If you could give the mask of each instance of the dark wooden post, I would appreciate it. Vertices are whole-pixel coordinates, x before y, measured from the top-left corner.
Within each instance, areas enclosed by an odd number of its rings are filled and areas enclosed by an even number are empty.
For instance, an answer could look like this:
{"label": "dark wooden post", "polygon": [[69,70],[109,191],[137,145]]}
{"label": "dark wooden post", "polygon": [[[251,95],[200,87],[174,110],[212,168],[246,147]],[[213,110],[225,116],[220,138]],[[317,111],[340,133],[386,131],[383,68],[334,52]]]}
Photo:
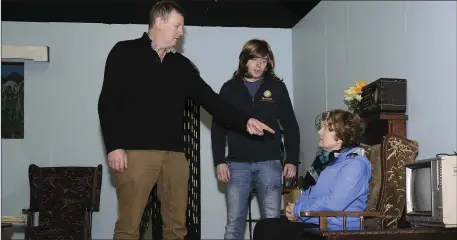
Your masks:
{"label": "dark wooden post", "polygon": [[406,138],[407,136],[407,124],[408,116],[404,114],[385,113],[375,114],[363,118],[366,124],[366,131],[363,137],[363,142],[367,144],[373,145],[381,143],[384,136],[388,134],[396,134]]}

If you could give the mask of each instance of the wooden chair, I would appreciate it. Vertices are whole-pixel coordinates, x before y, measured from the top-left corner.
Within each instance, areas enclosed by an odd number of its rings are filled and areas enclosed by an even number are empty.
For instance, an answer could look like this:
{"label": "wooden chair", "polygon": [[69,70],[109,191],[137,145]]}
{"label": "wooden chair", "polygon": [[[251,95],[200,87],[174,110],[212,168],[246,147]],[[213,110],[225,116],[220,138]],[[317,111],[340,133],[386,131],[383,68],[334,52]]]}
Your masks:
{"label": "wooden chair", "polygon": [[[394,134],[388,134],[383,139],[382,143],[372,146],[363,144],[362,147],[365,149],[367,156],[372,164],[372,178],[370,182],[369,196],[366,210],[363,212],[301,212],[301,217],[319,217],[319,230],[305,230],[305,234],[313,233],[312,234],[326,237],[353,236],[367,233],[369,230],[392,229],[396,229],[398,222],[402,215],[405,205],[405,165],[414,162],[416,158],[418,150],[418,143]],[[327,220],[330,217],[342,217],[343,221],[344,229],[340,231],[328,231]],[[347,217],[360,217],[360,231],[346,231],[346,221]]]}
{"label": "wooden chair", "polygon": [[[24,214],[27,214],[27,219],[25,235],[25,240],[30,240],[57,239],[61,240],[68,239],[91,240],[92,218],[92,212],[99,212],[100,202],[100,197],[102,178],[102,166],[92,167],[42,167],[32,164],[29,168],[30,200],[30,205],[28,209],[23,209]],[[34,226],[35,221],[34,216],[38,212],[38,225]]]}

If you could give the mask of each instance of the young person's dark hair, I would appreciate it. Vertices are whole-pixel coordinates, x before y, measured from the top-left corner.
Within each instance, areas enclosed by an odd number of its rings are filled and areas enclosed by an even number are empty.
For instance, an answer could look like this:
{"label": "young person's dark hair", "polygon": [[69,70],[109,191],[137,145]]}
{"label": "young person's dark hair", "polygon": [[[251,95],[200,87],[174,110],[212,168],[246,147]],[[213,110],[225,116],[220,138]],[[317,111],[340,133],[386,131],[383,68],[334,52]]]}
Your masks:
{"label": "young person's dark hair", "polygon": [[279,79],[274,72],[275,64],[275,60],[274,55],[269,45],[265,40],[256,39],[252,39],[245,43],[239,56],[239,60],[238,69],[234,72],[233,76],[236,77],[236,76],[244,78],[249,76],[247,65],[248,61],[255,58],[267,58],[267,66],[264,75],[268,75],[269,74],[273,77]]}

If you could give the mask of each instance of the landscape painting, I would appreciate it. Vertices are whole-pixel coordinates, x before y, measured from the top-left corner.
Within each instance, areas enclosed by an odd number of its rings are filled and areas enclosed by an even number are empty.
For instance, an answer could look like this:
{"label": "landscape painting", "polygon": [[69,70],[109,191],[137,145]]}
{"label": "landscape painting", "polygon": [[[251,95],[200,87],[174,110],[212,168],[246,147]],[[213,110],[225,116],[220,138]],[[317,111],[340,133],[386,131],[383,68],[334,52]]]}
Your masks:
{"label": "landscape painting", "polygon": [[24,63],[20,62],[2,62],[1,69],[2,67],[2,111],[1,116],[2,130],[2,138],[7,139],[24,139]]}

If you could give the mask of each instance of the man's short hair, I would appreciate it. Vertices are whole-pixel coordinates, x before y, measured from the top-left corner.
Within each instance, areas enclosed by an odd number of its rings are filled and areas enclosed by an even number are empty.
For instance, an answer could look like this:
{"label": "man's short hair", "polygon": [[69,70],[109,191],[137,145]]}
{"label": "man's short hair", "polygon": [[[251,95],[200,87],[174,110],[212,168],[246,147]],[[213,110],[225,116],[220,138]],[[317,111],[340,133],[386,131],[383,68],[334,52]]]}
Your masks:
{"label": "man's short hair", "polygon": [[164,0],[156,3],[152,8],[150,12],[149,19],[149,28],[151,28],[154,24],[157,17],[159,17],[165,20],[169,17],[170,13],[174,10],[181,15],[184,16],[184,12],[182,8],[175,2],[171,0]]}

